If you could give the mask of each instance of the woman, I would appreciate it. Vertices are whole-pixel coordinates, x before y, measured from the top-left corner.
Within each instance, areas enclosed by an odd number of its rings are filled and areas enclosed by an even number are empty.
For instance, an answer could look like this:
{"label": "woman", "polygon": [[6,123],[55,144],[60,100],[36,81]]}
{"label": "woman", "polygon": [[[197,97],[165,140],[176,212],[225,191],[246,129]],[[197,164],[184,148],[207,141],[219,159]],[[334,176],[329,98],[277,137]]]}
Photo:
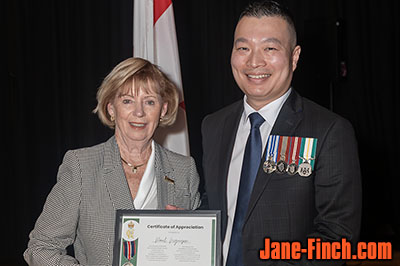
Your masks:
{"label": "woman", "polygon": [[[129,58],[116,66],[104,80],[97,93],[98,104],[95,110],[103,124],[115,130],[115,135],[106,142],[92,147],[68,151],[59,169],[56,183],[48,197],[43,210],[31,234],[27,249],[24,254],[25,260],[31,265],[111,265],[113,252],[115,213],[116,209],[196,209],[200,204],[198,188],[199,179],[193,159],[171,152],[153,141],[153,136],[157,127],[171,125],[175,122],[178,105],[178,96],[176,88],[158,68],[146,60],[135,58]],[[73,243],[75,258],[66,254],[66,248]]]}

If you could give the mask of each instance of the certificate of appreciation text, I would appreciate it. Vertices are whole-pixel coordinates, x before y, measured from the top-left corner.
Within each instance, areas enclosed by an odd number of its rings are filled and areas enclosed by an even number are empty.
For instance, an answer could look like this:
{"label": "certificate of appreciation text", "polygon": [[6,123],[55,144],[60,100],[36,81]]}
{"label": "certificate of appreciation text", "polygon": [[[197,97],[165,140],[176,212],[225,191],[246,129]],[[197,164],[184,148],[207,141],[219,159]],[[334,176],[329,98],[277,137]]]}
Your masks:
{"label": "certificate of appreciation text", "polygon": [[114,266],[168,266],[172,265],[193,266],[218,266],[220,258],[219,215],[219,211],[182,211],[118,210],[116,224],[116,236],[114,248]]}

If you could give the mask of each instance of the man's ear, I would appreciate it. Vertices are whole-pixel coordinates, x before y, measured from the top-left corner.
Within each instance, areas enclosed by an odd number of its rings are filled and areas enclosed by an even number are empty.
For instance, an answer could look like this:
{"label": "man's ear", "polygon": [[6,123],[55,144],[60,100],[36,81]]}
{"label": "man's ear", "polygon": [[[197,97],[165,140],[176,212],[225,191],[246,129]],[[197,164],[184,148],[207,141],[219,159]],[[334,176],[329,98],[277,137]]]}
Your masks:
{"label": "man's ear", "polygon": [[302,48],[298,45],[293,49],[292,56],[292,71],[295,71],[296,67],[297,69],[297,64],[300,57],[301,49]]}

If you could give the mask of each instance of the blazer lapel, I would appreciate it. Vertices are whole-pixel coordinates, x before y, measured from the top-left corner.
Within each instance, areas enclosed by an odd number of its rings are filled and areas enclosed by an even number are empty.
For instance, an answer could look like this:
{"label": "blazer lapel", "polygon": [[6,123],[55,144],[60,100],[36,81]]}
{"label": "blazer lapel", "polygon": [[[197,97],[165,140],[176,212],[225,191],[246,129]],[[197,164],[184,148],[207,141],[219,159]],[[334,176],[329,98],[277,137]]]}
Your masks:
{"label": "blazer lapel", "polygon": [[227,182],[229,167],[230,163],[237,132],[240,120],[243,110],[243,101],[239,101],[230,114],[226,118],[224,122],[220,144],[222,149],[215,149],[220,151],[219,157],[220,159],[220,167],[218,168],[219,172],[217,176],[222,177],[216,179],[217,191],[221,191],[221,201],[217,204],[221,204],[219,209],[222,210],[222,219],[221,223],[222,235],[222,240],[225,235],[225,230],[227,222]]}
{"label": "blazer lapel", "polygon": [[[302,109],[302,100],[300,95],[296,92],[293,89],[290,95],[284,104],[279,114],[271,131],[271,135],[291,136],[295,134],[295,131],[303,116]],[[266,150],[265,150],[259,167],[257,176],[255,182],[250,200],[246,218],[245,221],[246,222],[257,202],[260,197],[265,189],[272,175],[273,174],[266,174],[263,170],[263,166]]]}
{"label": "blazer lapel", "polygon": [[154,141],[155,155],[155,176],[157,184],[157,188],[158,208],[161,209],[165,209],[165,206],[169,204],[171,205],[175,205],[175,178],[173,173],[173,169],[163,148],[158,144]]}
{"label": "blazer lapel", "polygon": [[103,167],[102,172],[103,179],[109,194],[110,198],[115,209],[134,209],[133,200],[129,188],[121,162],[119,149],[114,136],[113,135],[106,143],[104,147],[104,163]]}
{"label": "blazer lapel", "polygon": [[276,135],[289,136],[294,134],[295,130],[302,119],[303,115],[302,111],[302,98],[298,93],[293,90],[285,103],[282,108],[278,116],[274,126],[271,132],[271,135]]}

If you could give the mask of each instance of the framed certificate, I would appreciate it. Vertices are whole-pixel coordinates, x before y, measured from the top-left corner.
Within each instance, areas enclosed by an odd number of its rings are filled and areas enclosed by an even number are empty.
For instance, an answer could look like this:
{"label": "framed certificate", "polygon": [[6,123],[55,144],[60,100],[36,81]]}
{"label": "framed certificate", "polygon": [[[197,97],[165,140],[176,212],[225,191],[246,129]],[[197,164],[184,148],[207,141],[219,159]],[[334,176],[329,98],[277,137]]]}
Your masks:
{"label": "framed certificate", "polygon": [[117,210],[116,216],[114,250],[113,257],[113,266],[186,266],[220,266],[221,257],[220,224],[220,211],[213,211],[199,210],[195,211],[145,210]]}

